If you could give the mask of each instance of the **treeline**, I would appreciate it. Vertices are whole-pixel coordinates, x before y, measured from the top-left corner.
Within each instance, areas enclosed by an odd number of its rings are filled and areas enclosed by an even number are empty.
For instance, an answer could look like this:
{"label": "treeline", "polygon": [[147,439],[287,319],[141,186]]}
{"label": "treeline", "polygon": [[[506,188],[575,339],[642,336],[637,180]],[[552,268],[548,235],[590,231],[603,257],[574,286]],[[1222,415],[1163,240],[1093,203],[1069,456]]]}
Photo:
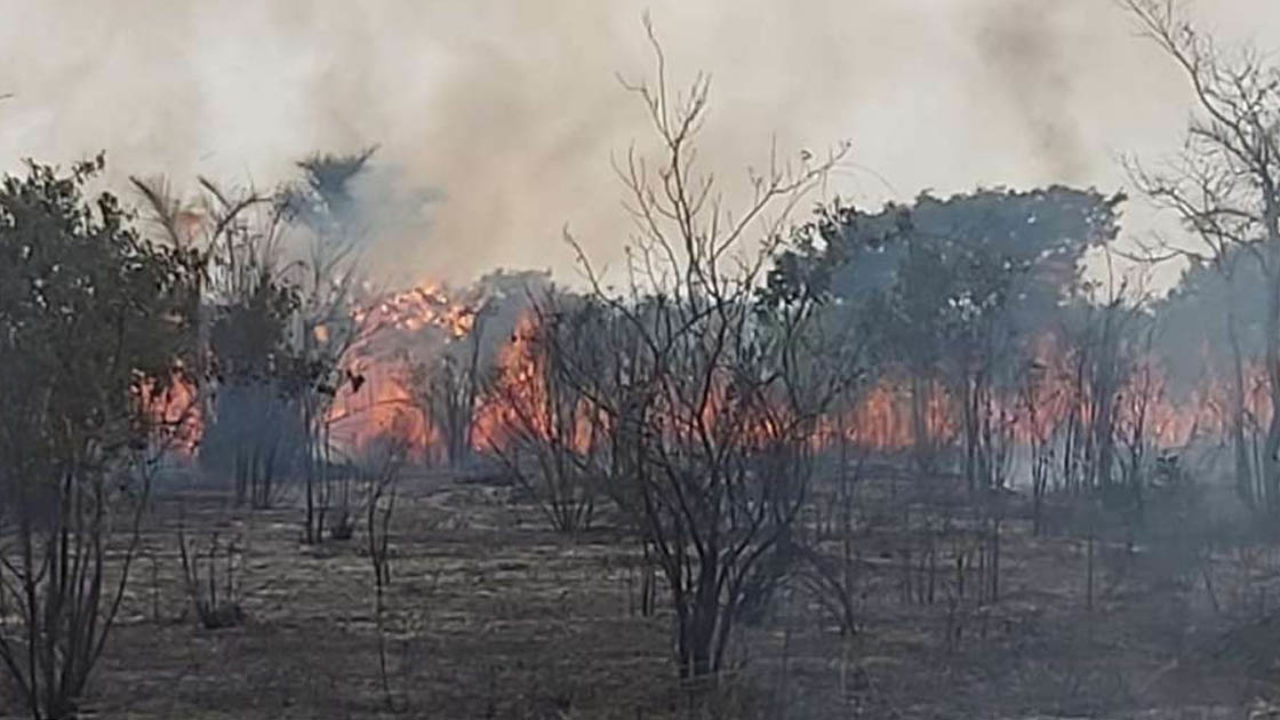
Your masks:
{"label": "treeline", "polygon": [[[579,536],[604,514],[632,538],[666,590],[680,677],[694,679],[723,671],[737,626],[755,620],[781,583],[797,582],[850,634],[856,627],[853,508],[870,464],[886,461],[949,502],[945,521],[973,542],[958,554],[957,590],[978,567],[974,603],[999,602],[1002,528],[1025,517],[1037,534],[1053,523],[1046,506],[1060,502],[1082,518],[1072,529],[1092,542],[1108,532],[1141,533],[1154,506],[1188,507],[1193,459],[1227,447],[1236,497],[1255,519],[1269,520],[1280,499],[1280,212],[1280,155],[1274,142],[1280,103],[1270,66],[1252,57],[1231,64],[1164,5],[1132,0],[1133,15],[1190,76],[1201,110],[1185,162],[1167,176],[1132,168],[1139,189],[1175,210],[1204,249],[1154,248],[1148,260],[1190,256],[1193,266],[1172,296],[1156,300],[1113,272],[1084,274],[1085,265],[1110,267],[1123,196],[1061,187],[1030,191],[988,190],[865,211],[834,200],[797,220],[795,213],[849,149],[771,164],[749,178],[747,200],[732,212],[695,157],[708,99],[705,78],[676,96],[665,79],[632,88],[653,123],[657,155],[627,155],[618,168],[635,229],[622,278],[604,277],[573,237],[586,287],[555,287],[541,274],[492,275],[455,301],[381,293],[361,274],[361,255],[372,226],[351,189],[375,155],[316,156],[299,163],[299,178],[270,192],[234,191],[202,179],[195,200],[181,200],[160,181],[135,179],[145,224],[108,193],[85,197],[102,158],[62,173],[36,164],[0,187],[0,538],[0,658],[33,717],[69,718],[104,647],[126,588],[151,484],[165,451],[185,447],[205,474],[228,479],[237,503],[267,509],[298,489],[301,536],[309,545],[352,536],[362,522],[374,571],[379,628],[396,479],[415,442],[434,443],[455,468],[481,456],[495,461],[540,504],[554,529]],[[349,400],[385,378],[404,392],[382,400],[397,408],[375,438],[341,436],[348,413],[379,411]],[[230,616],[202,593],[199,568],[184,564],[194,602],[210,624]],[[1209,343],[1194,343],[1210,300],[1223,303],[1226,319]],[[421,303],[427,323],[400,325],[389,301]],[[929,546],[929,582],[906,592],[932,603],[937,547]],[[373,377],[387,348],[402,359],[395,378]]]}

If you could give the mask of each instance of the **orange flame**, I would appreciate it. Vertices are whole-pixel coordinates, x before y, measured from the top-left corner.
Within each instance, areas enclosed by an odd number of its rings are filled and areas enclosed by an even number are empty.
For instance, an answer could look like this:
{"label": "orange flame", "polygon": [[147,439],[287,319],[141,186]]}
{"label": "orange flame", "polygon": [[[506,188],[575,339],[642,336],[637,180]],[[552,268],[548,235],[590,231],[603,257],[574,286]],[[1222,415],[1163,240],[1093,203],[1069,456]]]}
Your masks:
{"label": "orange flame", "polygon": [[[352,314],[365,329],[352,347],[349,377],[360,377],[361,383],[344,382],[328,413],[336,442],[354,450],[389,433],[407,441],[418,459],[443,458],[443,434],[420,406],[421,389],[410,386],[410,371],[415,361],[428,360],[443,347],[469,337],[477,325],[474,304],[458,300],[445,287],[428,285],[386,295]],[[477,403],[470,436],[477,451],[498,449],[515,439],[513,427],[549,440],[557,433],[573,449],[585,452],[607,429],[607,419],[579,400],[576,408],[554,408],[544,352],[537,344],[537,320],[531,312],[521,319],[512,338],[497,354],[496,379]],[[848,406],[831,412],[819,422],[812,445],[829,447],[843,432],[849,441],[872,450],[896,451],[911,448],[922,440],[943,444],[957,441],[963,431],[956,393],[938,380],[913,384],[890,371]],[[1182,398],[1174,397],[1158,359],[1145,357],[1133,368],[1114,396],[1114,424],[1121,432],[1142,430],[1156,447],[1180,447],[1201,438],[1225,439],[1231,429],[1234,384],[1219,373],[1209,373]],[[1035,342],[1031,369],[1014,388],[1005,388],[995,397],[996,412],[1016,443],[1048,442],[1071,421],[1088,424],[1098,402],[1076,381],[1077,357],[1048,332]],[[194,450],[203,430],[194,386],[178,377],[165,392],[148,401],[152,418],[175,427],[185,453]],[[765,439],[780,413],[764,406],[745,411],[741,403],[728,404],[719,386],[699,413],[705,428],[732,420]],[[1243,369],[1244,411],[1253,427],[1265,427],[1272,413],[1266,369],[1255,361]],[[555,426],[557,412],[571,414],[571,430]],[[925,438],[918,438],[916,413],[922,415]],[[726,418],[730,411],[758,416]],[[327,328],[316,328],[317,338],[328,335]],[[690,432],[670,426],[669,432]]]}
{"label": "orange flame", "polygon": [[176,369],[162,389],[153,378],[146,378],[140,381],[135,392],[150,427],[161,445],[174,450],[183,456],[189,457],[193,455],[204,433],[204,420],[196,386],[181,372]]}
{"label": "orange flame", "polygon": [[432,424],[429,415],[418,406],[409,380],[414,359],[412,350],[419,345],[437,347],[467,337],[475,326],[475,310],[470,304],[454,301],[444,287],[429,284],[387,295],[353,312],[353,318],[363,329],[349,353],[357,359],[347,368],[348,378],[359,378],[359,383],[346,382],[338,392],[326,418],[334,429],[336,443],[354,451],[379,438],[392,435],[408,443],[412,455],[421,461],[438,457],[441,434]]}

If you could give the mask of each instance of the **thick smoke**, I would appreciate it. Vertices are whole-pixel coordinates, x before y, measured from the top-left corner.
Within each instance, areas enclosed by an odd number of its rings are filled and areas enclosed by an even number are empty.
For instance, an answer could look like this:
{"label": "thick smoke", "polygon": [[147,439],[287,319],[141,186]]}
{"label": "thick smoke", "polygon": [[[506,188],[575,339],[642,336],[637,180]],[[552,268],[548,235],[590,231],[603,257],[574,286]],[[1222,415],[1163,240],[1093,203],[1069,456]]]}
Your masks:
{"label": "thick smoke", "polygon": [[1076,109],[1071,67],[1062,45],[1065,37],[1056,23],[1064,8],[1064,4],[1030,0],[1005,0],[991,3],[979,11],[980,25],[975,39],[990,77],[989,87],[1001,89],[1004,102],[1023,120],[1029,143],[1029,156],[1040,159],[1048,171],[1068,182],[1076,182],[1084,177],[1089,158],[1074,116]]}
{"label": "thick smoke", "polygon": [[[1177,145],[1185,119],[1186,91],[1177,73],[1141,42],[1113,0],[809,0],[799,3],[569,0],[453,2],[294,0],[228,4],[147,0],[89,3],[72,0],[0,0],[0,90],[15,96],[0,103],[0,167],[13,170],[24,156],[62,163],[105,149],[116,180],[166,173],[177,188],[194,188],[196,175],[267,188],[292,176],[293,162],[313,152],[350,152],[378,143],[375,181],[397,188],[370,265],[388,281],[472,278],[495,266],[549,268],[571,279],[572,255],[560,240],[567,223],[600,261],[617,260],[628,229],[608,155],[649,139],[642,110],[621,90],[615,74],[640,80],[653,70],[639,19],[649,9],[667,49],[674,80],[683,84],[700,68],[713,76],[712,103],[702,157],[732,189],[747,165],[761,166],[772,136],[787,155],[852,140],[855,154],[828,187],[864,205],[911,197],[926,187],[942,194],[971,190],[976,184],[1027,187],[1067,182],[1113,191],[1124,181],[1112,158],[1119,150],[1148,154]],[[1237,0],[1205,8],[1211,14],[1250,19],[1242,31],[1262,33],[1280,23],[1267,0]]]}

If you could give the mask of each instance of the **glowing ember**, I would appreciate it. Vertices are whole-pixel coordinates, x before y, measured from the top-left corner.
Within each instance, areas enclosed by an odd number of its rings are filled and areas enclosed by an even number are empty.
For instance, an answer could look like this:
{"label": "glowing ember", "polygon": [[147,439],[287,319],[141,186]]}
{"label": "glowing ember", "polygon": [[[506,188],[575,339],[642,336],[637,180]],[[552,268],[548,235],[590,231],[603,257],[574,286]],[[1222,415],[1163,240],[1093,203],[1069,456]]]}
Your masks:
{"label": "glowing ember", "polygon": [[377,333],[389,329],[410,332],[431,328],[444,329],[455,339],[466,336],[474,326],[475,316],[474,308],[452,301],[443,289],[432,284],[388,295],[367,307],[356,310],[354,314],[356,321],[366,328],[366,339],[373,339]]}

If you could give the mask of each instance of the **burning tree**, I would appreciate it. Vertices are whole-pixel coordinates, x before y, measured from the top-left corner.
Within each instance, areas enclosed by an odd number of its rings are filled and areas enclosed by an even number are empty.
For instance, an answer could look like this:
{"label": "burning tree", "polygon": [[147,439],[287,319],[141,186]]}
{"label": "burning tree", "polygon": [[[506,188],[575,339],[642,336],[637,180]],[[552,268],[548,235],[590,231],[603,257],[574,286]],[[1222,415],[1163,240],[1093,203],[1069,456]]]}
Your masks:
{"label": "burning tree", "polygon": [[205,215],[215,228],[204,247],[205,271],[208,278],[207,306],[202,310],[207,326],[209,376],[200,379],[211,399],[199,455],[205,468],[234,477],[236,501],[258,508],[270,508],[286,486],[285,479],[298,468],[303,430],[299,416],[299,396],[302,388],[291,346],[291,324],[300,302],[296,290],[285,278],[280,246],[287,221],[286,210],[275,200],[250,191],[236,200],[206,180]]}
{"label": "burning tree", "polygon": [[410,371],[410,382],[415,392],[415,402],[424,410],[425,420],[442,435],[441,441],[446,461],[450,466],[457,467],[467,459],[473,446],[474,419],[483,381],[480,353],[483,336],[483,306],[477,313],[477,321],[463,342],[454,343],[433,360],[415,365]]}
{"label": "burning tree", "polygon": [[355,307],[360,267],[360,245],[365,233],[349,185],[365,168],[376,147],[353,155],[317,155],[298,163],[304,174],[304,182],[283,192],[281,201],[310,233],[306,256],[294,265],[300,277],[295,280],[301,299],[297,320],[298,330],[295,341],[299,374],[303,380],[302,413],[305,432],[304,457],[305,508],[304,541],[314,544],[324,538],[326,516],[333,499],[333,451],[331,410],[339,390],[350,385],[354,391],[362,379],[343,364],[348,352],[363,332],[369,331]]}
{"label": "burning tree", "polygon": [[[511,299],[500,289],[490,285],[490,280],[504,276],[501,272],[480,281],[457,298],[440,293],[440,309],[420,318],[424,326],[442,337],[433,343],[419,343],[426,356],[413,358],[408,373],[409,392],[422,415],[428,441],[438,442],[449,467],[460,467],[469,459],[475,446],[484,440],[477,437],[477,419],[490,382],[502,364],[492,340],[514,331],[509,315]],[[490,321],[497,319],[497,327],[490,333]]]}
{"label": "burning tree", "polygon": [[526,272],[510,273],[499,270],[483,277],[457,299],[445,319],[450,332],[444,344],[411,368],[410,377],[414,398],[443,447],[447,462],[455,468],[467,461],[477,446],[499,449],[493,442],[495,433],[507,436],[520,432],[516,406],[502,406],[513,392],[526,398],[536,388],[516,386],[534,381],[522,356],[532,349],[531,334],[537,331],[528,321],[532,301],[552,291],[548,272]]}
{"label": "burning tree", "polygon": [[[783,254],[779,266],[820,279],[840,301],[830,311],[861,332],[875,361],[872,389],[849,401],[838,424],[841,434],[874,450],[910,449],[919,478],[959,477],[969,495],[964,499],[949,495],[946,484],[921,483],[917,491],[931,496],[943,510],[942,527],[952,528],[955,511],[972,510],[973,542],[982,575],[979,602],[998,600],[1002,527],[1016,443],[1031,442],[1036,516],[1048,483],[1055,430],[1063,419],[1062,403],[1049,400],[1063,380],[1038,357],[1049,328],[1077,303],[1069,302],[1085,251],[1114,239],[1118,229],[1116,212],[1124,197],[1053,187],[1025,192],[986,190],[940,199],[924,193],[909,206],[890,204],[877,212],[864,212],[838,201],[819,209],[803,230],[812,239]],[[919,538],[931,563],[936,558],[936,532],[930,528]],[[877,413],[891,420],[878,428]]]}
{"label": "burning tree", "polygon": [[[557,332],[548,332],[559,376],[582,394],[614,433],[611,484],[620,486],[666,580],[675,616],[675,643],[680,675],[686,678],[716,673],[723,667],[734,625],[758,570],[787,540],[805,497],[814,437],[820,416],[850,371],[849,358],[833,350],[832,328],[818,322],[819,292],[764,293],[767,262],[779,249],[790,209],[821,180],[845,149],[813,165],[806,154],[798,164],[784,163],[773,153],[767,172],[751,176],[751,194],[744,209],[731,215],[710,177],[699,172],[693,145],[707,108],[708,81],[700,75],[679,98],[668,87],[663,52],[656,41],[657,85],[628,86],[642,100],[658,136],[662,159],[655,167],[633,149],[619,168],[635,223],[629,291],[611,292],[579,247],[579,256],[592,285],[591,297],[614,315],[592,346],[564,343]],[[765,240],[754,250],[746,248],[748,233],[759,223]],[[549,307],[543,317],[563,323]],[[598,359],[608,358],[613,367],[601,369]]]}
{"label": "burning tree", "polygon": [[299,465],[303,434],[299,402],[304,383],[293,347],[293,323],[301,298],[289,278],[284,246],[291,213],[279,197],[251,190],[231,191],[201,177],[197,198],[186,203],[175,197],[163,181],[134,179],[132,183],[149,205],[152,219],[170,245],[190,251],[198,266],[197,350],[189,380],[195,384],[199,419],[198,457],[204,470],[234,479],[236,504],[248,503],[257,508],[271,507],[286,486],[284,481]]}
{"label": "burning tree", "polygon": [[68,176],[34,163],[25,178],[7,177],[0,192],[0,402],[6,410],[0,433],[0,655],[22,703],[34,718],[62,719],[73,716],[77,701],[108,639],[138,545],[140,520],[149,490],[148,477],[164,436],[155,423],[172,415],[154,412],[154,400],[178,374],[193,345],[195,261],[190,253],[145,243],[127,224],[127,216],[113,196],[101,194],[91,206],[82,196],[82,187],[103,165],[101,160],[76,165]]}
{"label": "burning tree", "polygon": [[[489,384],[481,414],[485,446],[503,460],[505,465],[541,506],[552,526],[559,532],[574,534],[589,529],[606,472],[610,422],[597,410],[583,386],[573,380],[580,374],[607,372],[609,362],[603,355],[606,346],[601,342],[610,320],[609,309],[592,299],[569,296],[550,289],[537,300],[501,355],[498,371]],[[573,358],[573,366],[566,365],[566,358]]]}
{"label": "burning tree", "polygon": [[171,245],[192,251],[199,265],[198,346],[192,380],[197,383],[202,424],[201,459],[208,469],[236,477],[237,499],[268,507],[284,487],[278,480],[302,470],[306,505],[304,538],[317,543],[323,536],[335,488],[332,428],[334,400],[342,390],[356,391],[364,380],[347,365],[349,350],[369,330],[357,309],[360,274],[360,246],[368,233],[350,184],[365,169],[374,149],[350,155],[315,155],[299,163],[303,179],[269,193],[226,191],[208,180],[200,179],[201,196],[188,205],[175,198],[162,182],[134,180]]}
{"label": "burning tree", "polygon": [[[1064,312],[1057,333],[1059,355],[1054,369],[1060,389],[1061,418],[1057,428],[1060,439],[1062,462],[1059,475],[1064,490],[1082,495],[1097,490],[1114,492],[1124,479],[1132,480],[1129,489],[1139,493],[1142,482],[1140,460],[1151,437],[1148,414],[1159,390],[1151,375],[1150,339],[1153,328],[1141,302],[1136,300],[1123,288],[1110,288],[1100,302],[1075,304]],[[1085,283],[1084,291],[1095,292],[1101,283]],[[1128,464],[1122,465],[1121,449],[1129,450]]]}
{"label": "burning tree", "polygon": [[942,451],[958,439],[963,445],[962,471],[972,487],[988,485],[997,467],[996,431],[1017,404],[1017,377],[1033,358],[1045,329],[1061,317],[1063,301],[1074,287],[1084,252],[1113,239],[1118,231],[1117,208],[1124,198],[1057,186],[1024,192],[986,190],[944,198],[923,194],[910,205],[890,204],[878,211],[866,212],[838,201],[819,208],[805,231],[819,240],[783,254],[782,265],[824,277],[847,323],[858,325],[871,340],[883,390],[868,399],[891,397],[903,385],[910,403],[908,423],[871,437],[867,427],[852,427],[868,441],[883,447],[914,446],[917,467],[939,471],[949,469]]}
{"label": "burning tree", "polygon": [[1192,413],[1187,413],[1178,430],[1187,442],[1226,442],[1237,494],[1245,504],[1259,510],[1265,509],[1266,486],[1262,482],[1260,452],[1270,419],[1269,383],[1264,365],[1266,304],[1246,301],[1267,294],[1267,281],[1247,246],[1227,247],[1222,257],[1192,258],[1180,281],[1168,296],[1153,306],[1153,314],[1160,327],[1156,349],[1161,350],[1174,400],[1191,405]]}

